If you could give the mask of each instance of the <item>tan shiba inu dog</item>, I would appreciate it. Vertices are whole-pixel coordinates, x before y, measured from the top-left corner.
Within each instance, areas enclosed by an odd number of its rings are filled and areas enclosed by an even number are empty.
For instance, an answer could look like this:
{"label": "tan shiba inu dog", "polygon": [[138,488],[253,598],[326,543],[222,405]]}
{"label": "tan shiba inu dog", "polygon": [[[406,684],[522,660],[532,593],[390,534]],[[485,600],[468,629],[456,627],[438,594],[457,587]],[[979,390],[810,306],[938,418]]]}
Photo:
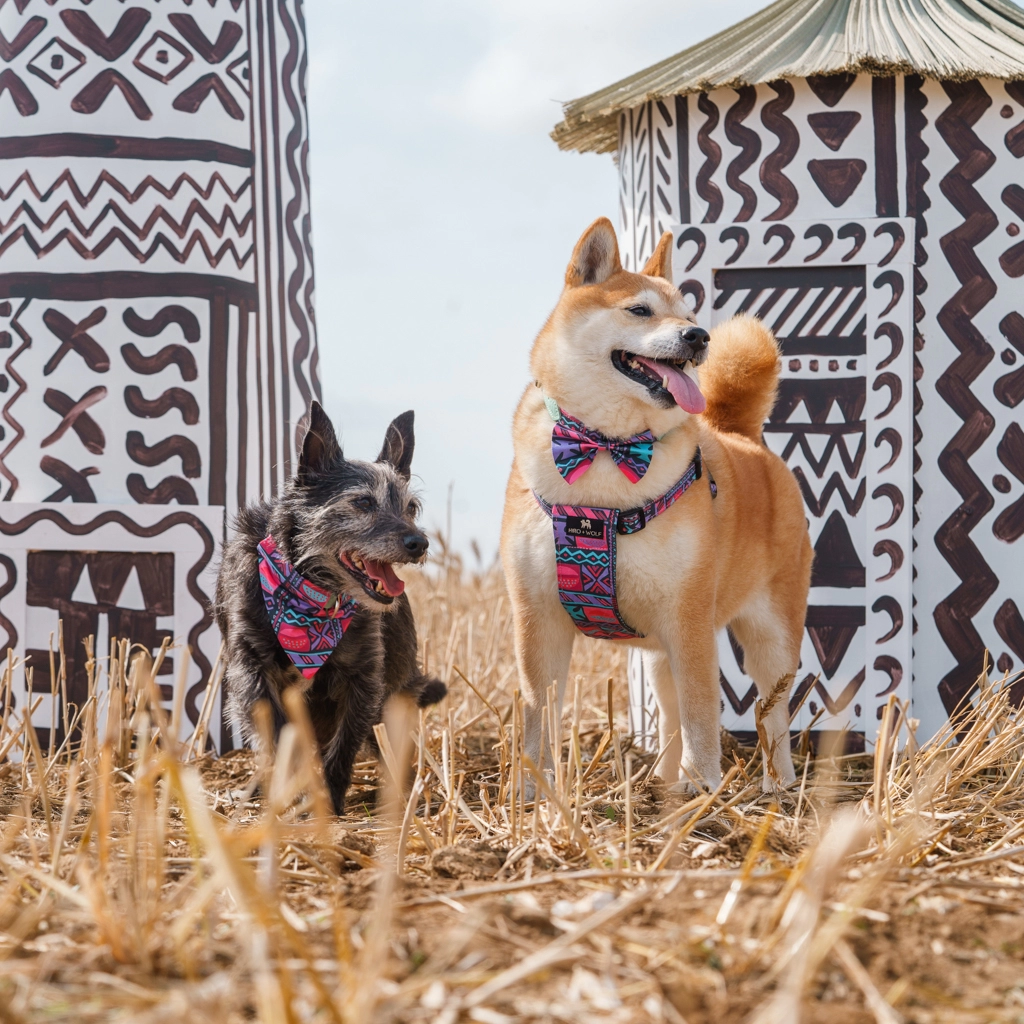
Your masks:
{"label": "tan shiba inu dog", "polygon": [[[794,777],[788,737],[788,693],[799,659],[813,555],[798,485],[783,461],[762,444],[762,425],[775,401],[780,364],[779,349],[770,331],[755,318],[737,317],[708,334],[700,328],[671,281],[672,235],[666,232],[640,275],[622,270],[613,226],[601,217],[579,239],[567,269],[563,294],[535,342],[530,356],[534,383],[525,390],[514,419],[514,461],[506,492],[501,551],[514,612],[516,654],[525,706],[525,750],[539,766],[541,719],[547,688],[555,682],[560,710],[577,626],[560,602],[552,519],[540,503],[629,510],[665,494],[684,476],[700,449],[704,472],[672,506],[617,543],[617,603],[622,620],[642,637],[619,640],[639,646],[658,701],[662,778],[683,788],[720,783],[720,697],[716,631],[729,624],[745,652],[745,667],[764,699],[784,677],[786,690],[765,719],[777,779],[787,785]],[[649,430],[656,439],[647,470],[633,483],[608,451],[600,451],[571,485],[552,457],[552,421],[559,410],[606,438],[628,439]]]}

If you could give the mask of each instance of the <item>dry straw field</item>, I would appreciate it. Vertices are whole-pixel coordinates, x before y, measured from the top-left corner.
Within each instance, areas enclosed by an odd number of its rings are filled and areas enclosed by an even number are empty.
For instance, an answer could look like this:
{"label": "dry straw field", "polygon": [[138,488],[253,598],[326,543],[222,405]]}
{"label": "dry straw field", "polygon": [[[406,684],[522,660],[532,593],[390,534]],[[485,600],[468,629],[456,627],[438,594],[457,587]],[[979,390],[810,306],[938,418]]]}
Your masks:
{"label": "dry straw field", "polygon": [[[408,725],[379,733],[384,757],[360,762],[346,817],[329,818],[303,704],[294,700],[274,759],[237,751],[216,760],[200,736],[176,743],[179,711],[160,708],[150,659],[122,642],[93,660],[94,697],[70,714],[76,743],[51,750],[8,699],[12,680],[31,666],[7,663],[0,740],[0,1021],[263,1022],[465,1021],[752,1022],[1024,1022],[1024,732],[1005,680],[986,679],[959,720],[935,738],[919,738],[898,702],[888,706],[876,757],[812,755],[801,738],[796,788],[762,795],[763,751],[732,748],[722,788],[689,800],[659,791],[652,757],[631,750],[626,735],[624,654],[613,645],[580,641],[563,718],[546,731],[558,767],[548,780],[522,754],[507,600],[499,572],[467,573],[445,556],[411,586],[427,662],[452,687],[448,700]],[[527,804],[525,785],[534,778],[546,799]]]}

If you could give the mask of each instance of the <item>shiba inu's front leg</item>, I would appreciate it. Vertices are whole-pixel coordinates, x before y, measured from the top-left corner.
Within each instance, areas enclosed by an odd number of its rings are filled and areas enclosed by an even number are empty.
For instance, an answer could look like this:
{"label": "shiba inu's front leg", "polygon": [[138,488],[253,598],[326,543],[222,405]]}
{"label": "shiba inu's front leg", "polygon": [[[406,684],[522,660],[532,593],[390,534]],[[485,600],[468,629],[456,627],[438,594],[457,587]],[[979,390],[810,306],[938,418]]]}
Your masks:
{"label": "shiba inu's front leg", "polygon": [[680,714],[680,703],[679,692],[668,653],[658,650],[643,650],[642,658],[645,675],[651,682],[658,706],[659,760],[657,775],[666,783],[673,784],[679,781],[683,749]]}
{"label": "shiba inu's front leg", "polygon": [[[556,687],[555,715],[560,719],[566,683],[576,630],[569,616],[557,604],[552,607],[514,607],[515,651],[524,705],[524,750],[541,771],[552,766],[549,749],[541,750],[541,732],[543,709],[546,705],[548,689],[554,683]],[[545,749],[550,745],[550,730],[546,738]],[[532,782],[528,787],[528,794],[532,793]]]}
{"label": "shiba inu's front leg", "polygon": [[710,620],[706,622],[688,621],[672,639],[667,652],[676,684],[679,706],[679,726],[682,742],[682,778],[677,786],[690,791],[702,784],[712,790],[721,783],[720,694],[717,646],[713,624]]}

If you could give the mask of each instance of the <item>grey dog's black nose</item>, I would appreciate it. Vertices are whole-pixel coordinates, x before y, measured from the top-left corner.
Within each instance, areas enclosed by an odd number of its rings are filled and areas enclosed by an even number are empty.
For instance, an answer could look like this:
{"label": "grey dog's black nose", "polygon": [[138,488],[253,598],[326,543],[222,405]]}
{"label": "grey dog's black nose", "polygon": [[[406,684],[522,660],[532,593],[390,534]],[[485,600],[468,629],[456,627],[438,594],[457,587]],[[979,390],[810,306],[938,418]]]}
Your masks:
{"label": "grey dog's black nose", "polygon": [[404,536],[403,543],[406,551],[415,556],[418,557],[426,552],[429,546],[429,541],[427,537],[421,534],[415,533],[411,533]]}
{"label": "grey dog's black nose", "polygon": [[696,352],[708,347],[709,335],[707,331],[697,326],[691,326],[682,334],[682,340],[690,344]]}

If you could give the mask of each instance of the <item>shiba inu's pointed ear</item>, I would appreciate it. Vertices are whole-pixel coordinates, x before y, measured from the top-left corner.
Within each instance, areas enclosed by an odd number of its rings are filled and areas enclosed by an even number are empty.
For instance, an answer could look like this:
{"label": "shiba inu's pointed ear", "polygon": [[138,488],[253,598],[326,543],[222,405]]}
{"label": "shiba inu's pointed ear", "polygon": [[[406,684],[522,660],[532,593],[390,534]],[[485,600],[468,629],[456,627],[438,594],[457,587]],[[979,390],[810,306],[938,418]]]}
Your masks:
{"label": "shiba inu's pointed ear", "polygon": [[301,484],[309,483],[317,476],[323,473],[343,459],[342,451],[337,439],[333,425],[320,404],[315,399],[311,404],[309,415],[309,424],[304,437],[296,471],[296,481]]}
{"label": "shiba inu's pointed ear", "polygon": [[571,288],[602,283],[621,269],[621,265],[615,232],[612,223],[606,218],[602,217],[593,222],[577,243],[566,271],[565,280],[566,286]]}
{"label": "shiba inu's pointed ear", "polygon": [[388,427],[381,451],[377,458],[376,462],[385,462],[393,466],[400,475],[408,480],[410,476],[412,459],[414,451],[414,412],[410,410],[396,417]]}
{"label": "shiba inu's pointed ear", "polygon": [[644,266],[642,272],[645,276],[660,277],[672,282],[672,252],[673,234],[667,230],[662,236],[655,250]]}

